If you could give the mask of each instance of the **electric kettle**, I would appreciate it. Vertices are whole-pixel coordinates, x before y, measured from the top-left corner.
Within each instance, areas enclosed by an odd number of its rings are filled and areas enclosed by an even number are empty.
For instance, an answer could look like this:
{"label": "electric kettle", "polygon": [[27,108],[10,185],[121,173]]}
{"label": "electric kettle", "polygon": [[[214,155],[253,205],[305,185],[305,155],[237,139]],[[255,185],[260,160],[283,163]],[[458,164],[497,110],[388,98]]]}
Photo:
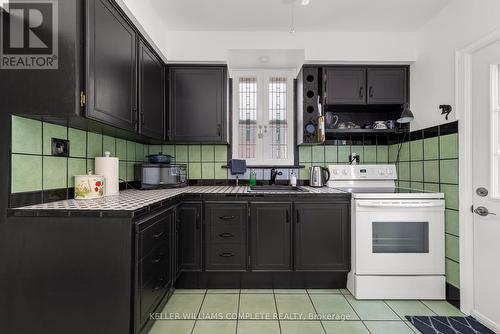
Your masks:
{"label": "electric kettle", "polygon": [[310,178],[309,185],[313,187],[322,187],[326,185],[330,178],[330,173],[328,169],[328,168],[323,167],[319,166],[313,166],[311,167],[310,168]]}

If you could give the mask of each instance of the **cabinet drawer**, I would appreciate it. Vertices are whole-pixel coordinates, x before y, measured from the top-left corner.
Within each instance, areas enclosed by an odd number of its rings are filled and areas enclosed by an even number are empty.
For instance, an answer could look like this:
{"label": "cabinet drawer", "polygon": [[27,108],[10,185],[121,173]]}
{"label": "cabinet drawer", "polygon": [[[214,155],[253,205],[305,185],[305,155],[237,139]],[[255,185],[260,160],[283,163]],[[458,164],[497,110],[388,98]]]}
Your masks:
{"label": "cabinet drawer", "polygon": [[148,282],[155,278],[160,276],[165,273],[168,273],[169,269],[169,257],[170,255],[168,251],[167,245],[154,250],[143,259],[140,265],[141,267],[141,281],[143,286]]}
{"label": "cabinet drawer", "polygon": [[140,242],[141,248],[140,258],[144,258],[146,256],[155,248],[167,242],[169,237],[170,232],[168,229],[168,225],[164,220],[160,220],[160,221],[140,232]]}
{"label": "cabinet drawer", "polygon": [[207,203],[208,242],[237,243],[243,241],[245,238],[246,224],[246,203]]}
{"label": "cabinet drawer", "polygon": [[165,274],[154,278],[143,285],[141,289],[141,300],[140,304],[141,310],[141,324],[143,324],[149,319],[149,315],[156,307],[169,288],[168,283],[167,275]]}
{"label": "cabinet drawer", "polygon": [[213,244],[207,246],[207,263],[206,267],[207,271],[212,270],[246,270],[246,260],[245,262],[246,255],[244,249],[244,245],[240,244]]}
{"label": "cabinet drawer", "polygon": [[210,232],[210,242],[217,243],[240,243],[242,240],[242,236],[241,225],[237,224],[230,225],[224,224],[225,225],[213,226]]}

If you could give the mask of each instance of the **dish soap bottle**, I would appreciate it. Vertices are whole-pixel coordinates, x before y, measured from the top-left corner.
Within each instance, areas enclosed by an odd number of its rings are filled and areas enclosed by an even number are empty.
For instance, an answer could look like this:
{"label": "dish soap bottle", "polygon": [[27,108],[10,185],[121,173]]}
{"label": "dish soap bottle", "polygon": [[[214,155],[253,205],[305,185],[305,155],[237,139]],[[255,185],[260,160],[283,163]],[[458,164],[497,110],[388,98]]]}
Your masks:
{"label": "dish soap bottle", "polygon": [[295,174],[296,173],[292,171],[290,175],[290,186],[295,187],[297,186],[297,178]]}
{"label": "dish soap bottle", "polygon": [[249,185],[252,186],[256,186],[257,182],[256,178],[256,174],[255,169],[252,169],[250,173]]}

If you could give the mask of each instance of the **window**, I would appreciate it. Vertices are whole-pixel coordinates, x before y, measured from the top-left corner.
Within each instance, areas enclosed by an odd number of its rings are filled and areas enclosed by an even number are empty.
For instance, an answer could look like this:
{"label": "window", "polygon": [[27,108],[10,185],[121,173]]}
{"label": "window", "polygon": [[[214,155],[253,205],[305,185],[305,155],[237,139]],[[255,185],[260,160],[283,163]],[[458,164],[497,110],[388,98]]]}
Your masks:
{"label": "window", "polygon": [[293,130],[293,80],[292,73],[287,71],[258,70],[260,71],[233,71],[233,143],[232,158],[245,159],[249,165],[294,165]]}
{"label": "window", "polygon": [[496,64],[491,66],[491,127],[490,132],[491,140],[491,175],[490,177],[491,181],[492,197],[500,200],[500,122],[500,65]]}

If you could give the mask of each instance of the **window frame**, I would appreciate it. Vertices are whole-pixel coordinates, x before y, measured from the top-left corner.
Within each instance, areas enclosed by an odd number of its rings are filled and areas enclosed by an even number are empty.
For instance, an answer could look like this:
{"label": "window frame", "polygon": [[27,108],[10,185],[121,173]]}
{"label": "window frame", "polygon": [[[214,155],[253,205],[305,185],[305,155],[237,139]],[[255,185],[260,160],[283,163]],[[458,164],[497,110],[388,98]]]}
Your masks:
{"label": "window frame", "polygon": [[256,158],[246,159],[247,165],[258,166],[291,166],[295,164],[294,132],[295,126],[294,85],[294,71],[286,69],[248,69],[242,70],[236,69],[232,71],[232,94],[233,98],[232,105],[232,130],[231,157],[234,159],[239,159],[239,115],[240,111],[239,106],[239,82],[240,78],[249,77],[255,77],[257,81],[257,126],[262,125],[269,125],[269,79],[273,77],[285,77],[287,82],[287,113],[286,117],[287,127],[287,159],[270,159],[264,157],[265,150],[271,150],[271,145],[264,145],[270,142],[269,138],[257,139]]}

